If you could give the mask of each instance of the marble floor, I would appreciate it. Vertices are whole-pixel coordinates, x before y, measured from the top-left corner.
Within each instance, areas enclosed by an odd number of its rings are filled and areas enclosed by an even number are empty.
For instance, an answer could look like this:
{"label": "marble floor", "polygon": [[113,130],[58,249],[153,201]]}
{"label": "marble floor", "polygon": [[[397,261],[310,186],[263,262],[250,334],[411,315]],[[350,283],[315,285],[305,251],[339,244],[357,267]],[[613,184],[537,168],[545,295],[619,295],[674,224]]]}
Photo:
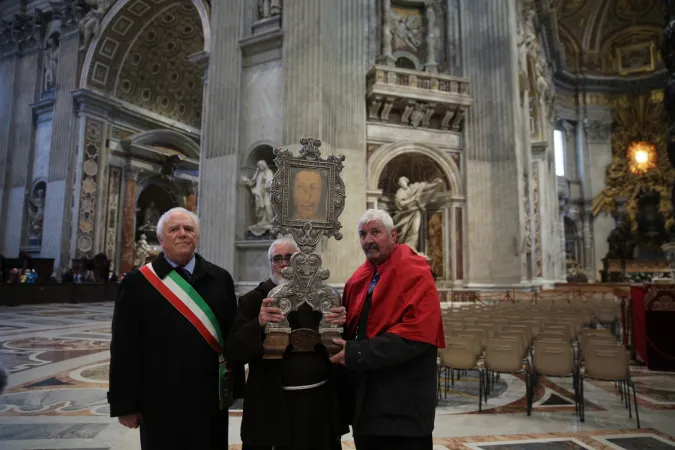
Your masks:
{"label": "marble floor", "polygon": [[[4,450],[54,450],[59,449],[138,450],[138,431],[125,429],[110,417],[106,400],[112,303],[81,305],[51,305],[16,307],[0,307],[0,363],[10,371],[9,387],[0,398],[0,448]],[[438,405],[434,435],[435,449],[531,450],[558,449],[675,449],[675,374],[655,373],[636,367],[632,372],[638,391],[641,429],[637,430],[635,418],[630,418],[612,383],[586,382],[586,422],[581,424],[575,415],[571,379],[543,379],[536,393],[533,414],[529,418],[525,413],[525,385],[521,377],[504,375],[497,381],[482,412],[478,413],[477,374],[469,372],[443,393]],[[230,449],[239,449],[240,412],[235,404],[230,417]],[[342,448],[354,448],[351,436],[345,435]]]}

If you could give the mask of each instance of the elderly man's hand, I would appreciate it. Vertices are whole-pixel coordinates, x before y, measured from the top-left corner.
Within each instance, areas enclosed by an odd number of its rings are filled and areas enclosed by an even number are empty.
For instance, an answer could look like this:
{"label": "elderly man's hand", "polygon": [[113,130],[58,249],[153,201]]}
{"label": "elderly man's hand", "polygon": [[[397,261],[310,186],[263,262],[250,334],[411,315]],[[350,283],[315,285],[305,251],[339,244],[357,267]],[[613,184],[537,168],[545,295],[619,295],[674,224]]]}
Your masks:
{"label": "elderly man's hand", "polygon": [[120,416],[118,419],[119,423],[128,428],[134,429],[139,427],[142,421],[142,414],[138,413],[131,414],[124,416]]}
{"label": "elderly man's hand", "polygon": [[283,320],[284,316],[280,308],[270,307],[269,304],[270,304],[276,301],[272,298],[265,298],[262,303],[258,319],[258,321],[261,327],[265,327],[268,322],[272,322],[277,323]]}
{"label": "elderly man's hand", "polygon": [[342,339],[333,339],[334,343],[339,345],[342,346],[342,350],[331,358],[330,359],[331,363],[346,365],[345,358],[345,353],[346,341]]}
{"label": "elderly man's hand", "polygon": [[344,325],[346,322],[346,311],[345,307],[330,308],[331,313],[325,314],[325,318],[329,323],[339,325]]}

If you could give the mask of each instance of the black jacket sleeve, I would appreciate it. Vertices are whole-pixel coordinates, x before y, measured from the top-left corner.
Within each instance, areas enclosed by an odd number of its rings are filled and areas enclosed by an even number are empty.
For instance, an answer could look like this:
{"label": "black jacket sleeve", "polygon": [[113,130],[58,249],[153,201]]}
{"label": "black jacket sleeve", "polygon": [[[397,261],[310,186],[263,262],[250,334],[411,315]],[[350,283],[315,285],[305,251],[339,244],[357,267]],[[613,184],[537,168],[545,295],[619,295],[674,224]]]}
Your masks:
{"label": "black jacket sleeve", "polygon": [[121,283],[113,315],[112,328],[111,353],[108,400],[110,404],[110,417],[117,417],[140,412],[141,398],[142,368],[141,320],[138,293],[138,286],[141,281],[137,276],[143,276],[139,272],[128,274]]}
{"label": "black jacket sleeve", "polygon": [[258,321],[258,317],[262,303],[262,298],[251,297],[243,296],[240,301],[232,329],[226,343],[226,351],[227,357],[231,362],[247,363],[256,358],[261,356],[264,352],[263,343],[263,330]]}
{"label": "black jacket sleeve", "polygon": [[345,365],[348,370],[363,372],[364,371],[372,371],[386,369],[401,365],[420,356],[430,349],[432,345],[428,343],[410,340],[401,337],[395,334],[389,333],[384,333],[371,339],[357,341],[353,340],[347,341],[345,349]]}

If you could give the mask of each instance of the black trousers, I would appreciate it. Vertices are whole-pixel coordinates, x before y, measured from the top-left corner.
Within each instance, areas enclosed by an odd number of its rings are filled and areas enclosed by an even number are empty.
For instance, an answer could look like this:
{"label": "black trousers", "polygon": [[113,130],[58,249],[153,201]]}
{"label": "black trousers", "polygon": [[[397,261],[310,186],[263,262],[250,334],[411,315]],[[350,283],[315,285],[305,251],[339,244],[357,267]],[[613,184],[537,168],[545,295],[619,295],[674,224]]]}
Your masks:
{"label": "black trousers", "polygon": [[421,437],[395,436],[354,435],[356,450],[432,450],[433,446],[432,435]]}

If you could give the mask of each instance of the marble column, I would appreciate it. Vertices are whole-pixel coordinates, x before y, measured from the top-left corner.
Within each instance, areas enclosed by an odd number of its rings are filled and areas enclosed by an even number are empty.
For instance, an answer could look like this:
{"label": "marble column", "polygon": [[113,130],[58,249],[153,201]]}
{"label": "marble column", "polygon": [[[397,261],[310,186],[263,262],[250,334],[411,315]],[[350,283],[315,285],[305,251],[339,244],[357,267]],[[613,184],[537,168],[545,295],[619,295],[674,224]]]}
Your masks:
{"label": "marble column", "polygon": [[584,223],[584,248],[592,248],[592,258],[586,265],[593,269],[592,273],[597,277],[597,271],[608,251],[607,237],[615,226],[615,222],[611,215],[600,214],[596,217],[592,217],[590,205],[592,199],[605,189],[605,179],[606,169],[611,163],[612,158],[611,137],[611,113],[607,110],[602,113],[602,117],[595,117],[586,122],[584,129],[585,133],[587,150],[587,166],[585,179],[587,183],[585,191],[585,215],[587,219]]}
{"label": "marble column", "polygon": [[434,9],[434,1],[427,1],[426,6],[427,32],[427,61],[425,65],[425,70],[429,72],[437,72],[438,64],[436,60],[436,44],[438,40],[436,37],[436,15]]}
{"label": "marble column", "polygon": [[235,254],[236,216],[237,212],[236,195],[237,188],[240,103],[241,50],[239,45],[244,1],[240,0],[212,2],[211,17],[212,42],[217,43],[211,50],[207,78],[205,87],[200,164],[198,207],[201,223],[201,237],[198,251],[208,260],[230,271],[236,280]]}
{"label": "marble column", "polygon": [[36,47],[27,51],[23,51],[17,60],[16,75],[18,81],[14,95],[13,117],[11,118],[10,149],[7,160],[8,176],[5,186],[8,190],[6,195],[7,201],[0,215],[4,223],[4,251],[9,255],[18,255],[23,237],[23,230],[27,222],[26,203],[29,175],[32,171],[32,166],[34,147],[34,125],[32,105],[38,98],[41,77],[38,76],[40,71],[40,50]]}
{"label": "marble column", "polygon": [[126,168],[124,176],[125,183],[124,190],[122,221],[121,249],[120,254],[120,273],[128,273],[132,269],[134,261],[135,243],[136,207],[136,188],[139,172],[130,168]]}
{"label": "marble column", "polygon": [[43,257],[55,258],[55,267],[66,268],[70,262],[69,245],[72,221],[71,207],[72,203],[75,160],[77,152],[78,123],[72,93],[76,88],[78,64],[78,31],[63,31],[60,43],[56,79],[56,90],[50,160],[46,194],[45,223],[51,224],[43,230],[42,251]]}
{"label": "marble column", "polygon": [[[8,161],[11,145],[10,146],[11,126],[15,101],[14,102],[17,64],[17,53],[11,53],[0,58],[0,106],[0,146],[0,216],[4,218],[4,213],[6,206],[8,193],[8,189],[5,188],[8,180],[7,174],[8,170]],[[0,220],[0,253],[9,256],[9,252],[4,247],[4,241],[5,231],[4,220]]]}
{"label": "marble column", "polygon": [[474,101],[467,115],[465,129],[466,178],[467,182],[467,277],[468,285],[489,284],[520,284],[523,267],[520,256],[520,248],[524,235],[522,224],[522,181],[525,163],[523,159],[523,129],[519,98],[517,41],[516,34],[516,0],[460,0],[461,36],[464,76],[470,80],[469,92]]}
{"label": "marble column", "polygon": [[391,21],[392,17],[391,4],[391,0],[383,0],[382,5],[382,15],[381,13],[382,21],[382,53],[380,58],[380,62],[392,66],[396,63],[392,53],[392,40]]}
{"label": "marble column", "polygon": [[353,255],[363,255],[356,232],[356,223],[366,208],[366,110],[364,106],[366,65],[364,65],[367,43],[365,32],[368,4],[361,0],[335,0],[328,2],[318,2],[314,0],[289,0],[284,3],[284,32],[285,104],[283,134],[284,146],[297,152],[297,144],[302,136],[311,136],[322,140],[322,156],[332,153],[346,155],[345,166],[342,175],[346,190],[346,207],[340,218],[344,237],[340,242],[332,238],[317,248],[323,259],[323,265],[331,271],[330,283],[343,283],[364,259]]}
{"label": "marble column", "polygon": [[186,209],[192,212],[197,212],[197,201],[198,183],[190,183],[187,188],[186,203]]}

